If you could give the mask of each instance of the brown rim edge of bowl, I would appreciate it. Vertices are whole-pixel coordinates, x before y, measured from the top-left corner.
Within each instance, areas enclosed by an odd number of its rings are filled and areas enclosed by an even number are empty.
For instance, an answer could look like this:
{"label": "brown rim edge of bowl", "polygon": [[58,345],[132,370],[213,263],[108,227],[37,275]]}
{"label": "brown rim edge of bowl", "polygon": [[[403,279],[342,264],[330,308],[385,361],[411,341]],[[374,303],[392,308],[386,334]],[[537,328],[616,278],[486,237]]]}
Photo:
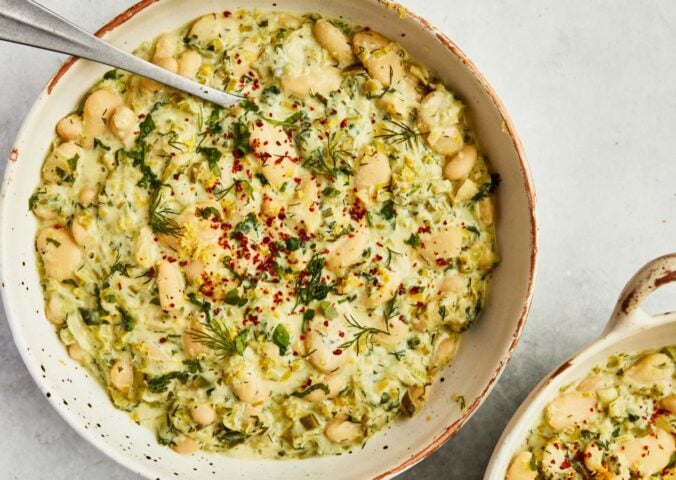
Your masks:
{"label": "brown rim edge of bowl", "polygon": [[[528,286],[521,314],[506,354],[502,359],[480,395],[470,404],[464,414],[428,445],[395,467],[373,478],[373,480],[382,480],[402,472],[428,457],[438,449],[456,433],[474,413],[490,392],[509,361],[517,345],[529,312],[532,298],[538,250],[538,224],[536,216],[536,195],[531,175],[526,160],[525,152],[511,119],[504,106],[491,86],[476,66],[454,42],[425,19],[403,6],[391,0],[375,0],[385,8],[398,10],[404,18],[408,17],[413,19],[431,33],[466,66],[479,82],[491,99],[498,110],[511,139],[520,161],[523,177],[523,183],[526,189],[530,210],[531,236],[533,248],[531,254]],[[126,22],[140,12],[160,0],[140,0],[106,24],[95,33],[96,37],[101,37]],[[70,56],[48,83],[47,92],[49,95],[57,84],[78,58]]]}

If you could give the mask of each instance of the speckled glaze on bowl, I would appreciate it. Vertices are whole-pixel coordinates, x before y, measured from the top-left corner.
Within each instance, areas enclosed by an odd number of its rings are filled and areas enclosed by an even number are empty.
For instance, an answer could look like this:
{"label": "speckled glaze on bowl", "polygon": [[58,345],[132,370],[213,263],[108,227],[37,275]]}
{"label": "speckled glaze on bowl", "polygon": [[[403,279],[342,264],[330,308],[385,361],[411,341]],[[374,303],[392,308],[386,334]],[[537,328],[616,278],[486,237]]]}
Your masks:
{"label": "speckled glaze on bowl", "polygon": [[[289,0],[279,4],[261,0],[144,0],[119,16],[98,32],[108,41],[127,50],[206,13],[240,8],[276,9],[300,12],[314,11],[374,28],[402,44],[414,58],[428,66],[467,103],[471,121],[495,171],[503,178],[498,194],[500,214],[497,226],[502,262],[496,270],[486,308],[477,324],[464,335],[457,359],[442,374],[446,381],[436,384],[421,416],[394,424],[367,443],[364,448],[342,456],[288,461],[246,461],[200,453],[185,457],[159,445],[151,432],[133,423],[124,412],[114,409],[103,389],[68,357],[52,326],[45,320],[33,245],[36,223],[27,206],[29,197],[38,181],[41,165],[50,144],[56,121],[76,107],[82,95],[109,68],[80,60],[67,62],[38,98],[22,128],[11,153],[0,199],[0,276],[2,296],[15,342],[36,382],[58,412],[81,435],[119,463],[149,478],[212,479],[278,478],[319,479],[390,478],[425,458],[452,436],[476,410],[499,377],[517,343],[530,306],[537,252],[537,228],[535,216],[535,195],[523,151],[509,119],[497,97],[473,64],[452,42],[425,21],[395,4],[380,0],[315,1]],[[461,394],[467,402],[464,410],[452,398]]]}
{"label": "speckled glaze on bowl", "polygon": [[513,458],[524,446],[530,430],[538,421],[546,405],[560,393],[560,388],[573,382],[583,379],[595,365],[604,361],[613,354],[622,352],[632,353],[676,344],[676,311],[652,316],[640,308],[645,299],[655,290],[671,282],[676,282],[676,252],[656,259],[645,265],[631,278],[623,290],[618,300],[613,313],[601,337],[562,363],[541,381],[524,401],[506,427],[495,448],[484,476],[484,480],[503,480]]}

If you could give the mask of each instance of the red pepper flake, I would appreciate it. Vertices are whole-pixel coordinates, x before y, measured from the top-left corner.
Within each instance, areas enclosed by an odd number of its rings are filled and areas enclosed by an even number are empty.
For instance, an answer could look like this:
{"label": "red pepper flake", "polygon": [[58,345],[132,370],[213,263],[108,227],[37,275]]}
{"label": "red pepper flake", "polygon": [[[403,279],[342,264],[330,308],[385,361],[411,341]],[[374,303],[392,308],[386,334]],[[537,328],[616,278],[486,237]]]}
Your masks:
{"label": "red pepper flake", "polygon": [[567,469],[571,467],[572,465],[570,461],[567,458],[561,463],[560,468],[563,469]]}
{"label": "red pepper flake", "polygon": [[418,228],[417,233],[430,233],[431,231],[431,226],[427,225],[429,226],[422,226]]}
{"label": "red pepper flake", "polygon": [[343,119],[340,124],[340,128],[344,128],[343,129],[347,128],[348,124],[348,123],[347,119]]}
{"label": "red pepper flake", "polygon": [[231,17],[232,13],[231,11],[224,11],[223,14],[224,17],[227,18]]}
{"label": "red pepper flake", "polygon": [[162,343],[166,343],[167,339],[166,337],[162,337],[159,339],[159,343],[164,344]]}
{"label": "red pepper flake", "polygon": [[345,332],[341,331],[340,330],[338,334],[340,338],[341,336],[341,338],[345,336]]}
{"label": "red pepper flake", "polygon": [[449,262],[448,260],[443,258],[440,258],[436,260],[436,262],[437,266],[442,267],[448,266]]}
{"label": "red pepper flake", "polygon": [[333,355],[339,356],[340,355],[343,353],[343,350],[338,348],[333,351]]}

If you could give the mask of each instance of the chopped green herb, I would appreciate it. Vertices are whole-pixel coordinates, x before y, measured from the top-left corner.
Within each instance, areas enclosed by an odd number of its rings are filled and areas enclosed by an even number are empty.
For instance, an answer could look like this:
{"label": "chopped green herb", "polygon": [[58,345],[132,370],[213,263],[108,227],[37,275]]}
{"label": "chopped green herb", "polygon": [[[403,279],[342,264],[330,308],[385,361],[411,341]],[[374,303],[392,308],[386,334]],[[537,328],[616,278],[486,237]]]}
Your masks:
{"label": "chopped green herb", "polygon": [[325,259],[317,253],[314,253],[304,270],[300,272],[296,280],[295,288],[296,296],[296,302],[292,310],[293,312],[300,305],[307,305],[314,300],[324,300],[333,287],[322,280],[322,273],[325,263]]}
{"label": "chopped green herb", "polygon": [[249,144],[250,140],[250,133],[248,129],[247,125],[241,122],[235,122],[232,127],[230,134],[234,142],[234,148],[240,155],[245,155],[251,152],[251,149]]}
{"label": "chopped green herb", "polygon": [[227,292],[224,301],[225,304],[242,307],[247,303],[247,299],[239,296],[239,292],[235,287]]}
{"label": "chopped green herb", "polygon": [[290,237],[285,240],[285,246],[288,251],[295,251],[299,249],[301,245],[301,241],[300,238],[294,237]]}
{"label": "chopped green herb", "polygon": [[380,211],[380,213],[386,220],[390,220],[394,218],[396,215],[395,207],[395,203],[392,200],[388,200],[383,206]]}
{"label": "chopped green herb", "polygon": [[285,327],[281,323],[276,326],[273,332],[272,339],[275,344],[279,347],[279,354],[284,355],[287,353],[290,341],[289,333]]}
{"label": "chopped green herb", "polygon": [[133,330],[136,324],[134,317],[127,312],[127,311],[120,307],[117,308],[121,316],[121,325],[125,331],[129,332]]}
{"label": "chopped green herb", "polygon": [[269,181],[267,179],[262,173],[258,172],[253,175],[256,177],[263,186],[269,185]]}
{"label": "chopped green herb", "polygon": [[418,234],[412,233],[410,236],[404,243],[414,247],[417,247],[421,245],[421,240]]}
{"label": "chopped green herb", "polygon": [[501,182],[501,178],[499,174],[492,174],[490,180],[480,186],[476,194],[471,198],[470,202],[476,202],[494,193]]}
{"label": "chopped green herb", "polygon": [[97,325],[101,325],[101,321],[99,313],[95,310],[87,309],[83,308],[79,308],[79,311],[85,324],[90,326]]}
{"label": "chopped green herb", "polygon": [[153,393],[162,393],[167,391],[169,385],[172,380],[178,380],[184,384],[188,381],[190,375],[186,372],[178,371],[174,371],[160,376],[151,378],[147,383],[148,389]]}
{"label": "chopped green herb", "polygon": [[294,392],[290,395],[299,398],[303,398],[311,393],[317,390],[322,390],[327,396],[330,392],[329,387],[325,384],[321,383],[317,383],[312,385],[305,389],[299,392]]}
{"label": "chopped green herb", "polygon": [[196,208],[196,216],[197,216],[203,219],[208,220],[212,218],[216,218],[217,220],[221,220],[220,212],[215,207],[210,206],[202,208]]}
{"label": "chopped green herb", "polygon": [[220,177],[221,173],[218,164],[222,154],[218,149],[211,147],[198,147],[196,152],[205,156],[207,160],[209,168],[215,176]]}

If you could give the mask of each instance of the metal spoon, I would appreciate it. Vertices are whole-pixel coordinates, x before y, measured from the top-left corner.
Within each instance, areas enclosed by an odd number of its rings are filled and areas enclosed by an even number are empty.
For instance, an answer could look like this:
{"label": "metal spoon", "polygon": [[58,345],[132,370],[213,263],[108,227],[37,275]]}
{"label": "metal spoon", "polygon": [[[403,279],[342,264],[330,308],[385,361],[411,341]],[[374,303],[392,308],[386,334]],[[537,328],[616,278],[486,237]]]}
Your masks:
{"label": "metal spoon", "polygon": [[92,35],[40,5],[30,0],[0,0],[0,39],[39,48],[73,55],[118,68],[153,80],[222,106],[229,106],[241,101],[241,97],[208,87],[166,70],[123,51]]}

